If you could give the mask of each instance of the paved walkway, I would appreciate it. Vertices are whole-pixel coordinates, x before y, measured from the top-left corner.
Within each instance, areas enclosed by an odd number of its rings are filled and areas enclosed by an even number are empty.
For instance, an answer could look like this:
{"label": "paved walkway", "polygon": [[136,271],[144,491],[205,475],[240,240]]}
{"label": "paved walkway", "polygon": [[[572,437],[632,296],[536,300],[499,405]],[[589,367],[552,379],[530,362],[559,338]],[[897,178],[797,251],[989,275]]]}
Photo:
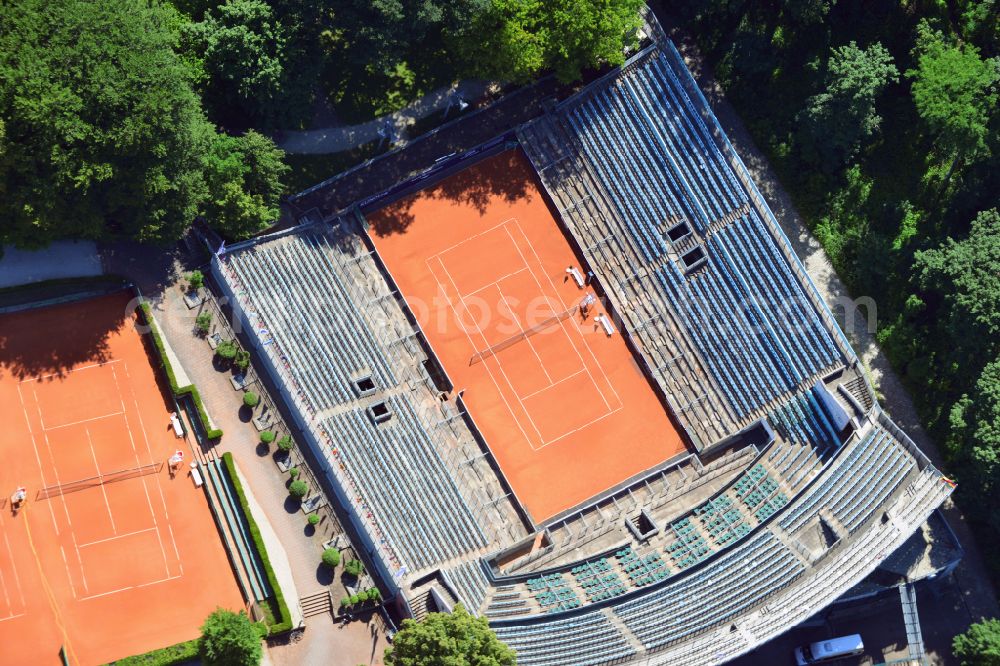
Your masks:
{"label": "paved walkway", "polygon": [[[324,533],[323,525],[313,534],[296,502],[290,501],[286,487],[287,476],[278,469],[272,458],[273,451],[259,445],[259,436],[254,426],[241,415],[242,394],[234,389],[229,381],[230,373],[216,370],[212,362],[213,352],[205,341],[193,334],[194,318],[199,310],[188,310],[180,288],[174,285],[159,293],[147,293],[157,321],[188,376],[198,387],[207,410],[224,435],[214,451],[219,455],[227,451],[233,454],[245,483],[262,510],[277,540],[285,550],[290,571],[278,575],[290,575],[298,594],[304,596],[331,587],[335,605],[344,594],[339,577],[331,576],[320,563]],[[305,634],[298,643],[277,643],[268,647],[273,664],[321,663],[379,664],[387,643],[376,622],[354,621],[345,626],[335,625],[329,614],[307,618]],[[350,662],[343,661],[344,655],[350,655]]]}
{"label": "paved walkway", "polygon": [[475,80],[464,80],[454,85],[436,90],[413,102],[399,111],[356,125],[300,131],[282,131],[275,142],[287,153],[306,154],[321,154],[341,152],[381,139],[380,130],[384,131],[386,124],[391,124],[396,137],[400,137],[406,128],[418,120],[445,109],[449,103],[456,104],[458,96],[466,102],[472,102],[485,94],[490,86],[487,82]]}
{"label": "paved walkway", "polygon": [[[678,47],[734,147],[746,165],[761,192],[824,299],[838,317],[842,312],[842,303],[854,301],[852,295],[836,273],[823,248],[806,226],[764,155],[755,144],[750,134],[701,59],[689,37],[675,29],[670,35]],[[875,338],[875,331],[868,328],[868,318],[863,308],[846,332],[852,344],[869,371],[872,382],[883,397],[881,403],[896,422],[939,467],[943,467],[942,458],[937,446],[924,429],[912,400]],[[949,500],[942,509],[949,523],[955,531],[966,553],[954,576],[970,621],[1000,616],[996,593],[968,523],[953,501]],[[924,619],[932,618],[922,607],[921,614]]]}
{"label": "paved walkway", "polygon": [[31,283],[53,279],[102,275],[102,267],[96,244],[90,241],[55,241],[43,250],[33,251],[20,250],[10,247],[2,248],[3,252],[0,258],[0,288]]}

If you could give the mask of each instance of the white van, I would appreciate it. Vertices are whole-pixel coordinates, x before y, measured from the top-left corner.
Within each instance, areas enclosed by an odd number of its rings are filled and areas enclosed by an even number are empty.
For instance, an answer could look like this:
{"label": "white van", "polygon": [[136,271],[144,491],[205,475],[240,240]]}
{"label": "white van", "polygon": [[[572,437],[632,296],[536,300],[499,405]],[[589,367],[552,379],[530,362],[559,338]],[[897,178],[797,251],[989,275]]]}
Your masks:
{"label": "white van", "polygon": [[829,639],[796,648],[794,654],[797,666],[807,666],[811,664],[820,664],[844,658],[863,654],[864,646],[860,635],[856,634],[847,636]]}

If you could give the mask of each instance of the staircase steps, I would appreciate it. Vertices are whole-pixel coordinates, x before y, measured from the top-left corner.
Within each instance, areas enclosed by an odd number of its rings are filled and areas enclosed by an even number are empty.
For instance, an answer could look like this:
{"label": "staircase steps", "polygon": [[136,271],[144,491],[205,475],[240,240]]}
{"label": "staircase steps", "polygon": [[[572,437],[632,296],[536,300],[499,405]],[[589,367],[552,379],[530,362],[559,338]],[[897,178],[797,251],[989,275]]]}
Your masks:
{"label": "staircase steps", "polygon": [[301,597],[300,601],[303,617],[306,618],[333,612],[333,605],[329,590],[324,589]]}

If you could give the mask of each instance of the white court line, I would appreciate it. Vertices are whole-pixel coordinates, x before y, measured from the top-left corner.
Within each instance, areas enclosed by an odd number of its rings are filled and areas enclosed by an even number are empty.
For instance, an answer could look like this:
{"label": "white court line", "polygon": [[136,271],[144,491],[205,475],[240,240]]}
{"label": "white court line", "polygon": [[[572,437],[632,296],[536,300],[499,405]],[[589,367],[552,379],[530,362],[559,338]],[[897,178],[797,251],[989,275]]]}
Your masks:
{"label": "white court line", "polygon": [[[499,293],[511,316],[517,325],[521,334],[525,334],[525,330],[519,319],[506,298],[501,289],[498,281],[496,286]],[[545,365],[536,350],[529,336],[525,335],[524,339],[528,344],[531,349],[551,386],[553,382],[552,378]]]}
{"label": "white court line", "polygon": [[[124,414],[125,422],[134,456],[137,466],[141,466],[141,462],[129,422],[127,413]],[[154,527],[158,526],[156,517],[149,494],[148,485],[147,487],[145,476],[140,477],[147,501],[147,505],[153,520]],[[160,547],[167,576],[169,577],[170,573],[166,553],[158,528],[156,532]],[[113,367],[112,372],[121,403],[122,411],[125,412],[125,406],[117,373]]]}
{"label": "white court line", "polygon": [[105,592],[97,594],[79,598],[79,601],[83,601],[90,600],[126,591],[163,583],[175,579],[180,578],[180,576],[168,576],[158,580],[140,584],[128,586]]}
{"label": "white court line", "polygon": [[500,227],[504,226],[511,221],[516,221],[516,218],[509,218],[483,231],[468,237],[461,241],[440,251],[434,255],[427,257],[425,261],[429,263],[431,259],[436,259],[442,255],[449,252],[462,245],[474,239],[489,233]]}
{"label": "white court line", "polygon": [[43,431],[50,431],[82,424],[102,419],[113,417],[121,414],[124,412],[116,412],[90,418],[70,423],[51,426],[46,426],[42,421],[42,427]]}
{"label": "white court line", "polygon": [[[496,360],[498,369],[503,376],[509,387],[513,390],[513,384],[511,380],[507,375],[502,363],[494,357],[490,358],[484,358],[482,362],[488,366],[489,361]],[[519,396],[514,392],[516,398],[517,398],[522,410],[526,415],[530,424],[535,430],[540,441],[543,441],[543,438],[535,423],[531,418]],[[456,293],[461,293],[457,285],[447,269],[444,263],[439,259],[441,266],[455,290]],[[487,348],[489,347],[489,342],[480,328],[479,334]],[[512,416],[516,421],[516,416],[511,412]]]}
{"label": "white court line", "polygon": [[[8,531],[2,524],[2,519],[0,519],[0,531],[3,535],[5,545],[10,564],[11,571],[13,575],[13,579],[21,604],[22,609],[26,607],[23,591],[20,580],[9,539]],[[2,583],[5,601],[9,610],[13,611],[13,605],[10,596],[10,590],[4,577],[0,570],[0,583]]]}
{"label": "white court line", "polygon": [[[154,457],[142,416],[142,411],[140,408],[132,385],[127,363],[123,363],[126,381],[139,423],[150,462],[156,462]],[[159,476],[155,476],[155,479],[164,515],[164,521],[168,528],[175,552],[177,554],[179,567],[182,569],[179,553],[176,541],[174,538],[170,521],[167,502],[166,502],[161,481]],[[167,572],[169,576],[169,565],[166,565]],[[166,555],[164,551],[164,557],[166,563]],[[191,453],[190,447],[188,452]],[[154,516],[154,524],[156,523]]]}
{"label": "white court line", "polygon": [[[73,542],[85,590],[87,592],[87,583],[83,567],[82,558],[76,543],[75,534],[65,495],[60,495],[59,500],[63,507],[69,529],[69,533]],[[42,435],[49,457],[56,484],[61,484],[55,457],[47,432],[43,430]],[[76,591],[68,561],[63,552],[63,558],[67,576],[75,595]],[[41,409],[36,390],[32,387],[32,392],[39,421],[42,422]],[[51,506],[53,502],[47,502],[50,506],[57,537],[61,536],[54,510]],[[39,471],[43,484],[49,485],[45,480],[42,464],[39,457]]]}
{"label": "white court line", "polygon": [[171,540],[174,546],[175,554],[177,558],[178,564],[180,571],[179,575],[183,575],[183,562],[180,555],[176,540],[173,533],[171,523],[167,521],[168,530],[170,534]]}
{"label": "white court line", "polygon": [[[100,486],[110,521],[113,533],[117,534],[116,526],[106,491],[105,485],[101,482]],[[101,472],[97,459],[89,429],[85,429],[93,460],[97,474],[100,476]]]}
{"label": "white court line", "polygon": [[80,371],[112,364],[122,361],[119,359],[112,359],[113,360],[88,365],[75,368],[64,374],[62,373],[51,373],[47,375],[42,375],[20,381],[20,384],[34,382],[51,377],[60,377]]}
{"label": "white court line", "polygon": [[[39,470],[40,476],[43,486],[49,485],[45,480],[44,473],[33,428],[31,426],[30,419],[27,408],[25,404],[23,395],[19,384],[17,389],[23,412],[25,418],[36,459]],[[52,503],[47,503],[49,506],[49,510],[52,517],[54,530],[58,538],[60,533],[53,509],[52,508]]]}
{"label": "white court line", "polygon": [[459,294],[459,296],[464,302],[464,299],[476,294],[496,285],[499,289],[499,285],[503,280],[523,272],[528,269],[525,267],[506,274],[500,277],[496,280],[481,287],[465,294]]}
{"label": "white court line", "polygon": [[[624,403],[604,369],[603,365],[598,361],[591,347],[582,338],[582,334],[577,330],[578,334],[581,338],[581,344],[585,347],[594,363],[600,371],[603,377],[605,382],[619,404],[621,409],[624,405]],[[537,252],[518,221],[514,220],[518,230],[540,266],[543,266],[540,257],[538,257]],[[560,302],[565,308],[565,303],[562,299],[555,284],[549,275],[548,280]],[[573,345],[579,355],[579,351],[574,343]]]}
{"label": "white court line", "polygon": [[[587,371],[587,373],[605,404],[609,411],[611,407],[589,369],[583,359],[582,355],[574,343],[570,339],[570,344],[579,359],[581,364]],[[509,230],[505,226],[505,230],[510,238],[525,264],[528,265],[527,259],[524,256],[519,245]],[[566,306],[554,284],[549,277],[549,281],[565,312]],[[539,289],[539,293],[545,294],[540,281],[533,270],[529,270]],[[536,253],[535,258],[539,265],[544,267]],[[559,325],[565,331],[565,325],[564,321],[560,320]],[[525,240],[533,250],[530,240],[525,236]]]}
{"label": "white court line", "polygon": [[[426,264],[453,313],[463,332],[467,338],[471,348],[475,351],[478,349],[469,333],[461,323],[461,319],[446,289],[435,273],[428,260]],[[531,445],[531,441],[527,433],[524,429],[519,419],[517,419],[507,399],[491,369],[484,359],[484,365],[496,389],[509,413],[521,432],[525,440]]]}
{"label": "white court line", "polygon": [[18,618],[18,617],[22,617],[27,613],[21,613],[16,615],[12,615],[2,618],[0,618],[0,622]]}
{"label": "white court line", "polygon": [[99,544],[119,539],[123,539],[132,536],[154,530],[157,528],[155,527],[151,527],[143,529],[102,539],[81,544],[80,547],[83,548],[93,545]]}
{"label": "white court line", "polygon": [[527,394],[523,396],[521,396],[522,400],[526,400],[536,395],[546,391],[586,371],[584,369],[580,369],[561,379],[552,383],[550,385]]}

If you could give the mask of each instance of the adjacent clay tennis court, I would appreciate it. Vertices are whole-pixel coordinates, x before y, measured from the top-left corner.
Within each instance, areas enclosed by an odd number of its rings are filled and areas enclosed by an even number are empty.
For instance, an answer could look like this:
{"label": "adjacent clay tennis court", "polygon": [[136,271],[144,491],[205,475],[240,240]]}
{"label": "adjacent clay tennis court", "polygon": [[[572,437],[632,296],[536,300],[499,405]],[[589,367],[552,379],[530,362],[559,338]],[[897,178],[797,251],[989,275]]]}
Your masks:
{"label": "adjacent clay tennis court", "polygon": [[[0,316],[0,403],[3,407],[4,436],[0,443],[0,502],[0,660],[4,663],[58,663],[61,646],[72,664],[98,664],[198,637],[201,621],[217,606],[240,609],[244,604],[201,489],[195,488],[185,466],[172,478],[165,462],[178,447],[191,457],[184,440],[176,439],[169,424],[169,411],[129,309],[130,294],[122,294]],[[25,486],[28,500],[18,512],[13,510],[9,497],[17,486]]]}
{"label": "adjacent clay tennis court", "polygon": [[597,318],[605,312],[599,303],[584,317],[578,306],[592,290],[566,269],[581,266],[543,198],[535,174],[519,150],[503,152],[368,216],[375,244],[456,386],[460,390],[515,493],[535,520],[544,521],[683,451],[685,446],[617,330],[609,336]]}

